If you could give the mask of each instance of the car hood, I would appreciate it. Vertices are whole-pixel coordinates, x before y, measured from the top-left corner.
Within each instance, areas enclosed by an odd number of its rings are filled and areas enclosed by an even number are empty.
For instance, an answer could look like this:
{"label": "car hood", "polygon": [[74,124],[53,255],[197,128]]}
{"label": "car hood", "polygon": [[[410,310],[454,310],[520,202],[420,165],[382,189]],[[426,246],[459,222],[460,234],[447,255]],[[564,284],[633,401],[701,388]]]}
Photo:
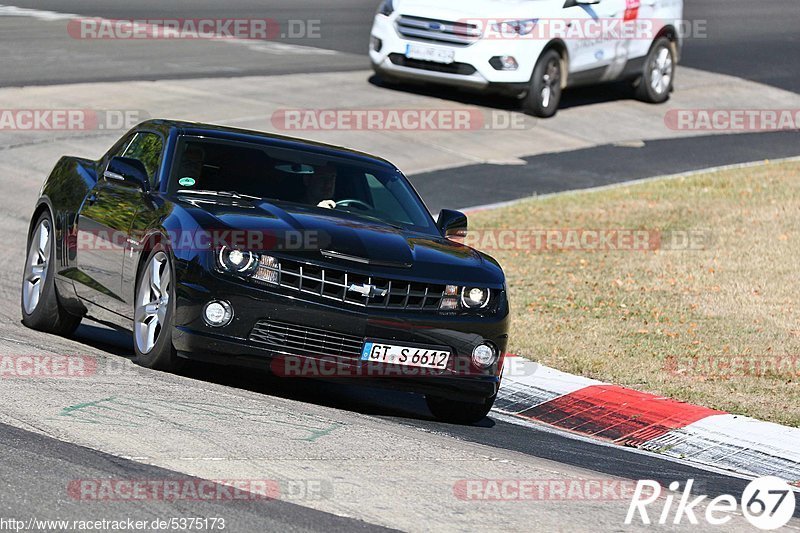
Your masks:
{"label": "car hood", "polygon": [[344,218],[330,215],[319,209],[286,204],[218,200],[201,204],[204,217],[195,217],[206,231],[217,232],[234,231],[229,236],[239,242],[243,239],[264,243],[263,250],[280,257],[288,257],[323,264],[334,264],[340,268],[351,270],[365,270],[375,274],[420,279],[450,280],[454,283],[487,283],[495,286],[503,284],[503,275],[496,263],[471,248],[438,236],[394,227],[353,217]]}
{"label": "car hood", "polygon": [[559,11],[563,6],[563,0],[394,0],[395,10],[401,14],[418,16],[435,19],[455,21],[465,18],[495,19],[521,19],[545,16]]}

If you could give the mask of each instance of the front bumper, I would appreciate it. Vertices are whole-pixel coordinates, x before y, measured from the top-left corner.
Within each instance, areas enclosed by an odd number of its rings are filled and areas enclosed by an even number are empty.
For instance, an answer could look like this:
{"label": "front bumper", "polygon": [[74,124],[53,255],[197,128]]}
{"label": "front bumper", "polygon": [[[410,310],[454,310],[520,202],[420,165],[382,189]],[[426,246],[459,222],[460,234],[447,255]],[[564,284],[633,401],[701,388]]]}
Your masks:
{"label": "front bumper", "polygon": [[[372,38],[380,39],[381,49],[376,51],[371,45],[369,53],[373,68],[376,72],[403,79],[430,82],[477,90],[506,90],[510,92],[518,92],[525,89],[530,81],[536,61],[545,45],[542,41],[485,39],[477,41],[467,46],[453,46],[420,40],[412,40],[399,35],[395,28],[396,14],[391,17],[376,14],[371,33]],[[447,48],[454,51],[454,64],[450,66],[441,65],[441,70],[437,70],[437,64],[419,65],[407,66],[398,61],[404,56],[408,44],[414,44],[438,48]],[[519,66],[515,71],[496,70],[489,62],[495,56],[511,55],[517,59]]]}
{"label": "front bumper", "polygon": [[[181,357],[219,363],[275,370],[275,363],[288,358],[302,366],[304,362],[325,362],[328,369],[332,360],[341,371],[334,374],[298,375],[293,377],[313,377],[434,395],[462,401],[482,401],[495,395],[499,387],[502,359],[492,368],[481,370],[471,364],[472,349],[487,340],[496,346],[500,354],[504,354],[507,346],[509,310],[504,293],[495,311],[484,315],[444,314],[433,312],[390,311],[318,301],[311,295],[299,295],[280,288],[256,286],[206,273],[201,280],[179,280],[173,334],[173,344]],[[403,374],[391,370],[394,365],[384,365],[386,372],[376,372],[376,363],[362,363],[357,354],[337,355],[283,348],[275,345],[267,345],[252,333],[256,325],[265,321],[343,335],[350,339],[386,341],[393,344],[450,349],[453,355],[446,371]],[[234,319],[227,327],[215,328],[208,326],[202,318],[203,306],[214,299],[226,300],[234,310]],[[370,365],[369,371],[363,372],[365,365]]]}

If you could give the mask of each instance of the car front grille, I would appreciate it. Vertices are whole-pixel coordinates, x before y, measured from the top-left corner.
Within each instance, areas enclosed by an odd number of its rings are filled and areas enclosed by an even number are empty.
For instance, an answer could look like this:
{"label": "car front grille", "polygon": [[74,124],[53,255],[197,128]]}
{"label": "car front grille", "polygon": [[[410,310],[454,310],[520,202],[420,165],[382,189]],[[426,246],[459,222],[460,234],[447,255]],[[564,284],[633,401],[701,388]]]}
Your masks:
{"label": "car front grille", "polygon": [[[281,259],[277,268],[277,285],[287,289],[350,305],[379,309],[418,311],[437,311],[444,296],[445,285],[422,283],[398,279],[393,279],[357,274],[338,269],[326,268],[311,264]],[[375,287],[370,295],[364,295],[351,288]]]}
{"label": "car front grille", "polygon": [[479,39],[481,35],[480,28],[475,24],[457,21],[449,21],[405,15],[401,15],[397,20],[396,27],[399,34],[406,38],[444,44],[460,46],[469,46]]}
{"label": "car front grille", "polygon": [[395,65],[424,70],[454,74],[463,75],[467,76],[475,73],[476,69],[471,65],[464,63],[458,63],[444,64],[428,61],[405,58],[402,54],[394,53],[389,56],[390,61]]}
{"label": "car front grille", "polygon": [[359,359],[361,354],[363,339],[357,336],[287,323],[265,320],[261,320],[254,327],[250,334],[250,341],[275,351],[298,356],[334,356]]}

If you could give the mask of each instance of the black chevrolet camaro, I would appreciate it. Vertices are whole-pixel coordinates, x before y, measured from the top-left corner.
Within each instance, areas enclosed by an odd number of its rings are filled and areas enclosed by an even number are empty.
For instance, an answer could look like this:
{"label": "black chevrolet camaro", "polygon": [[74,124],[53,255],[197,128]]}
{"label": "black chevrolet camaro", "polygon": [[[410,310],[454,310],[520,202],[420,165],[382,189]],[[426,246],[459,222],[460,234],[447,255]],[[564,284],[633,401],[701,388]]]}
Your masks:
{"label": "black chevrolet camaro", "polygon": [[83,317],[132,331],[136,364],[168,371],[189,359],[270,369],[277,375],[347,380],[424,394],[434,416],[447,421],[472,424],[486,416],[496,398],[508,336],[509,311],[503,270],[493,258],[452,240],[466,231],[467,218],[457,211],[443,210],[436,221],[408,181],[395,166],[377,157],[337,147],[296,139],[202,124],[157,120],[142,123],[121,138],[99,161],[63,156],[43,185],[30,225],[21,300],[24,325],[63,336],[73,332]]}

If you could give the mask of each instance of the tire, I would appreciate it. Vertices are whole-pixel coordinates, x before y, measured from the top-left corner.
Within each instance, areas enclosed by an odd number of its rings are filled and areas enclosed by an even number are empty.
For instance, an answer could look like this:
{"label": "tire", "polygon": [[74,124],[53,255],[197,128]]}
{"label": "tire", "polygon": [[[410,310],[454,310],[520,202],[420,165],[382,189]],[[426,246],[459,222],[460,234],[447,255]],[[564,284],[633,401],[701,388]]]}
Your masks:
{"label": "tire", "polygon": [[487,399],[480,403],[475,403],[451,400],[446,399],[436,396],[426,395],[426,401],[430,411],[437,419],[446,422],[463,425],[472,425],[484,419],[492,409],[497,394]]}
{"label": "tire", "polygon": [[557,113],[561,98],[563,73],[562,58],[556,50],[548,50],[540,57],[533,71],[528,92],[522,103],[522,109],[527,114],[542,118],[548,118],[553,116]]}
{"label": "tire", "polygon": [[649,103],[659,104],[667,101],[673,89],[675,69],[675,53],[673,44],[669,39],[662,37],[654,42],[646,58],[642,74],[635,85],[635,95],[638,100]]}
{"label": "tire", "polygon": [[169,252],[161,244],[156,244],[148,256],[138,274],[134,303],[134,339],[135,357],[132,362],[144,367],[169,372],[179,370],[182,366],[172,343],[172,326],[175,313],[175,295],[174,270]]}
{"label": "tire", "polygon": [[71,314],[60,304],[54,279],[55,271],[56,232],[50,213],[46,211],[37,218],[28,237],[26,259],[21,288],[21,303],[22,323],[29,328],[49,333],[65,336],[72,334],[81,322],[82,317]]}

